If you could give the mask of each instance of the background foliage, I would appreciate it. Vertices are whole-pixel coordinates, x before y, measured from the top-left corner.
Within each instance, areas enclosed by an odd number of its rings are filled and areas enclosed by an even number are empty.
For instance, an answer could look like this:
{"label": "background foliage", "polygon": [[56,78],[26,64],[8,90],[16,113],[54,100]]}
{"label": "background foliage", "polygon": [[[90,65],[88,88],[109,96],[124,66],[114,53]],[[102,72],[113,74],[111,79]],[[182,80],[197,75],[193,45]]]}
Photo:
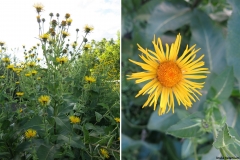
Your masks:
{"label": "background foliage", "polygon": [[[216,159],[217,156],[235,157],[239,157],[240,143],[239,145],[240,126],[239,128],[240,118],[239,114],[240,108],[240,103],[239,99],[240,95],[239,88],[240,77],[239,62],[240,58],[239,47],[240,38],[239,37],[240,1],[236,0],[173,0],[122,0],[122,115],[121,119],[122,131],[122,153],[123,159],[133,160],[150,159],[182,159],[186,160],[199,159],[205,160]],[[187,44],[191,45],[196,44],[196,48],[201,48],[197,55],[204,55],[205,66],[209,68],[211,73],[206,80],[205,86],[202,90],[203,95],[199,101],[193,104],[192,108],[185,110],[184,106],[175,106],[176,110],[174,114],[170,113],[160,116],[150,108],[141,108],[147,97],[134,97],[138,92],[143,84],[135,84],[134,81],[126,81],[126,75],[141,70],[140,68],[128,61],[129,58],[137,61],[141,61],[138,56],[140,53],[137,48],[137,43],[144,48],[148,48],[154,50],[151,43],[154,34],[162,39],[163,43],[171,44],[178,33],[181,33],[182,41],[180,51],[180,55]]]}

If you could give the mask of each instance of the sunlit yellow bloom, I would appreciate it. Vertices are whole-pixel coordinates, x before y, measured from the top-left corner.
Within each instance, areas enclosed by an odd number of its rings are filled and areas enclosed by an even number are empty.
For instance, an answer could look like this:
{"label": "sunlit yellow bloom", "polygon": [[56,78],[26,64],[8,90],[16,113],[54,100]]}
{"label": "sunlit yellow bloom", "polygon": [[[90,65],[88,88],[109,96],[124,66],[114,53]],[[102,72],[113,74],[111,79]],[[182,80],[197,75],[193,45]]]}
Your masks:
{"label": "sunlit yellow bloom", "polygon": [[1,59],[3,60],[2,61],[6,63],[10,63],[10,59],[6,57]]}
{"label": "sunlit yellow bloom", "polygon": [[26,73],[25,76],[28,77],[32,75],[30,73]]}
{"label": "sunlit yellow bloom", "polygon": [[49,35],[50,34],[46,33],[39,36],[45,43],[49,37]]}
{"label": "sunlit yellow bloom", "polygon": [[91,83],[96,82],[96,79],[93,77],[89,76],[85,76],[85,81],[88,81],[86,82]]}
{"label": "sunlit yellow bloom", "polygon": [[49,96],[45,95],[43,95],[39,97],[38,100],[41,104],[41,105],[45,106],[49,104],[51,100]]}
{"label": "sunlit yellow bloom", "polygon": [[41,80],[41,77],[37,77],[37,80]]}
{"label": "sunlit yellow bloom", "polygon": [[20,107],[19,112],[22,113],[23,111],[22,107],[21,109]]}
{"label": "sunlit yellow bloom", "polygon": [[32,6],[37,9],[35,10],[39,13],[43,11],[44,6],[40,3],[37,3]]}
{"label": "sunlit yellow bloom", "polygon": [[62,31],[62,34],[63,38],[64,38],[70,35],[68,32],[64,31]]}
{"label": "sunlit yellow bloom", "polygon": [[37,66],[36,65],[36,63],[32,61],[33,62],[29,62],[27,65],[31,67]]}
{"label": "sunlit yellow bloom", "polygon": [[85,46],[84,44],[84,50],[87,50],[91,48],[91,45],[90,44],[86,44]]}
{"label": "sunlit yellow bloom", "polygon": [[14,65],[8,65],[7,67],[8,69],[12,69],[13,71]]}
{"label": "sunlit yellow bloom", "polygon": [[68,60],[68,58],[66,57],[58,57],[57,56],[56,61],[62,64],[66,63]]}
{"label": "sunlit yellow bloom", "polygon": [[35,70],[31,71],[32,76],[33,75],[36,75],[38,73],[36,72],[38,71]]}
{"label": "sunlit yellow bloom", "polygon": [[94,28],[92,26],[86,25],[84,27],[84,32],[86,33],[90,33]]}
{"label": "sunlit yellow bloom", "polygon": [[72,19],[70,18],[68,19],[66,20],[68,21],[66,21],[68,25],[71,25],[72,21]]}
{"label": "sunlit yellow bloom", "polygon": [[80,121],[81,121],[79,117],[74,116],[70,116],[69,119],[71,122],[71,123],[76,124],[76,123],[80,123]]}
{"label": "sunlit yellow bloom", "polygon": [[[136,96],[147,94],[149,96],[147,100],[143,105],[143,107],[149,106],[153,105],[155,110],[159,98],[160,100],[160,106],[158,112],[159,115],[165,114],[165,113],[170,111],[171,108],[174,113],[174,95],[178,103],[178,105],[182,104],[187,108],[192,106],[192,101],[195,102],[195,98],[199,100],[198,96],[195,94],[202,95],[199,90],[203,88],[204,82],[203,83],[191,81],[197,79],[202,79],[206,78],[206,73],[209,73],[208,68],[202,68],[205,62],[201,61],[204,55],[195,60],[196,54],[200,49],[195,50],[194,47],[197,45],[193,45],[190,49],[188,45],[182,55],[178,58],[179,47],[180,49],[181,38],[180,34],[176,37],[176,41],[172,44],[171,49],[167,43],[166,46],[166,52],[164,52],[162,45],[161,39],[159,37],[156,42],[155,36],[152,42],[155,50],[155,52],[147,49],[144,49],[138,44],[139,50],[144,54],[139,56],[144,62],[144,63],[131,60],[130,61],[135,64],[140,66],[146,71],[142,72],[132,73],[128,79],[136,79],[136,83],[148,82],[139,92]],[[168,110],[166,110],[168,105]]]}
{"label": "sunlit yellow bloom", "polygon": [[4,79],[6,77],[3,75],[1,76],[0,77],[2,79]]}
{"label": "sunlit yellow bloom", "polygon": [[109,154],[107,150],[102,148],[100,150],[101,155],[105,158],[109,158]]}
{"label": "sunlit yellow bloom", "polygon": [[42,59],[41,58],[37,58],[38,62]]}
{"label": "sunlit yellow bloom", "polygon": [[71,44],[73,48],[77,48],[76,47],[78,44],[74,42],[74,43]]}
{"label": "sunlit yellow bloom", "polygon": [[120,123],[120,118],[116,117],[116,118],[113,119],[118,123]]}
{"label": "sunlit yellow bloom", "polygon": [[14,83],[18,84],[21,82],[18,81]]}
{"label": "sunlit yellow bloom", "polygon": [[20,97],[24,95],[24,92],[16,92],[16,95]]}
{"label": "sunlit yellow bloom", "polygon": [[35,131],[37,130],[29,129],[25,132],[25,136],[27,139],[36,137],[37,132]]}

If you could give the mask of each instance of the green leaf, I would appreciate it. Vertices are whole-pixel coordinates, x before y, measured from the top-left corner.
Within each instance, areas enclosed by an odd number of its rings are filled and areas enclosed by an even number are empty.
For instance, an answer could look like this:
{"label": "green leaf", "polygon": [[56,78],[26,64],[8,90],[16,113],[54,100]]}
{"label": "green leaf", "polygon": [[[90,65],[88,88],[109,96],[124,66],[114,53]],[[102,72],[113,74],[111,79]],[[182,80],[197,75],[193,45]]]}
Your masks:
{"label": "green leaf", "polygon": [[239,68],[240,56],[239,52],[240,48],[239,41],[240,43],[240,32],[239,28],[240,24],[239,18],[240,20],[240,1],[238,0],[228,0],[228,1],[231,5],[233,9],[232,15],[228,21],[227,34],[228,32],[227,39],[227,59],[228,65],[233,66],[234,74],[238,81],[239,83],[240,81],[240,72]]}
{"label": "green leaf", "polygon": [[96,112],[95,111],[96,121],[99,122],[100,122],[103,117],[100,113]]}
{"label": "green leaf", "polygon": [[37,130],[41,129],[42,121],[42,117],[38,116],[36,116],[34,117],[28,121],[28,122],[21,127],[20,128],[25,130],[29,129],[33,129]]}
{"label": "green leaf", "polygon": [[185,138],[195,137],[200,135],[203,133],[200,131],[201,127],[201,119],[203,119],[203,117],[202,113],[198,112],[195,113],[190,115],[189,116],[182,119],[177,123],[169,128],[168,127],[167,133],[172,135],[176,137]]}
{"label": "green leaf", "polygon": [[66,131],[71,131],[70,122],[65,119],[67,118],[53,117],[55,120],[56,124],[60,126],[60,127]]}
{"label": "green leaf", "polygon": [[83,143],[81,142],[79,137],[72,137],[70,138],[66,136],[61,134],[61,135],[58,136],[58,140],[63,140],[64,142],[69,144],[73,147],[84,149],[85,149],[85,147]]}
{"label": "green leaf", "polygon": [[89,134],[89,133],[85,126],[85,125],[82,127],[83,131],[84,139],[84,143],[89,143],[89,137],[90,139]]}
{"label": "green leaf", "polygon": [[234,137],[229,134],[229,130],[227,125],[226,123],[222,129],[223,130],[219,132],[217,137],[213,144],[214,147],[218,149],[224,147],[228,146],[229,144],[233,144],[234,142],[234,138],[236,137]]}
{"label": "green leaf", "polygon": [[226,49],[225,42],[221,28],[215,25],[215,24],[206,13],[197,9],[193,11],[194,15],[195,16],[192,16],[191,22],[190,24],[192,36],[191,39],[191,44],[196,44],[196,48],[201,48],[200,52],[199,50],[197,54],[197,55],[202,56],[200,55],[204,54],[204,58],[203,59],[205,63],[205,67],[207,67],[210,69],[211,73],[220,73],[225,68],[226,64]]}
{"label": "green leaf", "polygon": [[155,111],[152,113],[150,118],[148,122],[147,128],[150,130],[154,130],[162,132],[164,132],[171,126],[175,124],[180,120],[178,114],[175,114],[179,112],[176,110],[174,114],[172,113],[168,113],[161,116],[158,115],[157,111]]}
{"label": "green leaf", "polygon": [[44,160],[54,160],[54,156],[56,152],[56,150],[55,146],[48,146],[42,145],[38,148],[37,153],[37,155],[39,159]]}
{"label": "green leaf", "polygon": [[182,147],[181,154],[181,155],[183,159],[189,157],[194,151],[194,146],[193,142],[189,139],[185,139],[183,143],[181,149]]}
{"label": "green leaf", "polygon": [[214,100],[218,100],[218,101],[222,102],[229,98],[233,89],[234,78],[233,73],[232,67],[227,67],[224,71],[215,78],[212,82],[212,86],[215,92],[213,95],[211,95]]}

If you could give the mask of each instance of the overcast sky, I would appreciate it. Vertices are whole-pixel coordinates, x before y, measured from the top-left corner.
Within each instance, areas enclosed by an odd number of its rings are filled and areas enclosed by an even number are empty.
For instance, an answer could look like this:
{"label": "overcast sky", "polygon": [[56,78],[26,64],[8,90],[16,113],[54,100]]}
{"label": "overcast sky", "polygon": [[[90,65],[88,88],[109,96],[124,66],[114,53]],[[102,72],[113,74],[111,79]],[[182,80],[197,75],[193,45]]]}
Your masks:
{"label": "overcast sky", "polygon": [[33,5],[36,3],[40,3],[44,5],[44,10],[41,14],[41,18],[45,18],[46,20],[45,28],[48,28],[49,18],[49,13],[53,13],[55,16],[58,12],[60,15],[60,20],[64,19],[65,14],[68,13],[70,14],[73,21],[69,31],[71,35],[71,37],[75,37],[75,32],[76,28],[80,28],[79,35],[84,35],[83,28],[86,23],[94,27],[94,31],[87,37],[89,40],[93,39],[97,41],[103,38],[109,39],[112,38],[117,39],[116,32],[120,30],[121,20],[121,0],[37,0],[1,0],[0,5],[0,13],[1,17],[0,24],[0,41],[4,41],[9,49],[12,48],[20,48],[25,44],[27,49],[31,48],[34,45],[40,41],[33,37],[38,37],[38,24],[36,19],[37,13]]}

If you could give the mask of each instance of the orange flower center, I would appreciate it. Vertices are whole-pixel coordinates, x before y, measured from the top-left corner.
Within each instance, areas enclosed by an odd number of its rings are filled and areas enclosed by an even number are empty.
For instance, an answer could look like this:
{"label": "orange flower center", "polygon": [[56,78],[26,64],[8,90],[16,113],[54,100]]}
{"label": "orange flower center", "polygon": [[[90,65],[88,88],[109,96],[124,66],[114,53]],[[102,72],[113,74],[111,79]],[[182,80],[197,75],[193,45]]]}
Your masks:
{"label": "orange flower center", "polygon": [[170,61],[165,61],[167,62],[160,63],[160,65],[158,67],[157,73],[157,77],[160,83],[165,87],[172,87],[181,81],[182,77],[183,77],[182,72],[178,65],[174,62]]}

